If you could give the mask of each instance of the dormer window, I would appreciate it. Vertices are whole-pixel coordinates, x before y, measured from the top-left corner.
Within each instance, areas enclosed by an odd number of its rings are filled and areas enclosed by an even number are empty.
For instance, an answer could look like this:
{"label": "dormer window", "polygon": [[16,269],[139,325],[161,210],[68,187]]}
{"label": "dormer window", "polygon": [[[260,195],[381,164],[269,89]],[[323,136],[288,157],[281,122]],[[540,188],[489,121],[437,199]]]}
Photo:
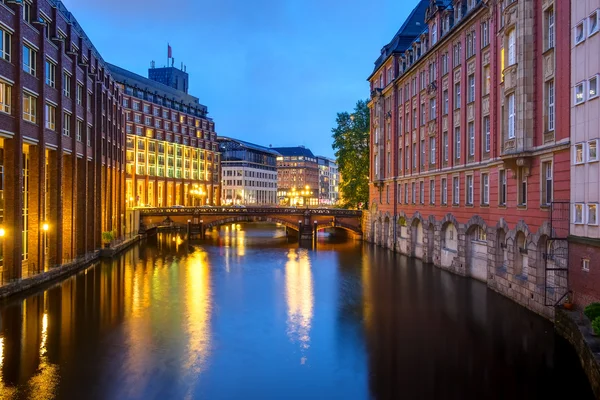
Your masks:
{"label": "dormer window", "polygon": [[462,1],[459,1],[454,4],[454,21],[457,22],[462,18],[462,4],[461,6]]}
{"label": "dormer window", "polygon": [[476,1],[477,0],[467,0],[467,10],[469,11],[475,7]]}
{"label": "dormer window", "polygon": [[431,44],[434,45],[436,44],[437,40],[437,24],[438,23],[434,22],[431,27]]}
{"label": "dormer window", "polygon": [[383,82],[383,74],[380,75],[379,84],[379,88],[383,88],[384,87]]}

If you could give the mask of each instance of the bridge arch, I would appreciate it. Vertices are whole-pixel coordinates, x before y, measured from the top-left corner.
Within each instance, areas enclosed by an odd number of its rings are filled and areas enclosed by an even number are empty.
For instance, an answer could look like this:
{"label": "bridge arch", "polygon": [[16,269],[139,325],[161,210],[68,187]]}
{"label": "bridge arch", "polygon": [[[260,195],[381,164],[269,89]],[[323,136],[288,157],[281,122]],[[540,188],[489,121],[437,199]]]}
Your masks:
{"label": "bridge arch", "polygon": [[254,216],[243,215],[239,216],[232,216],[220,219],[215,220],[204,224],[204,229],[213,229],[211,228],[236,223],[242,223],[263,222],[278,223],[287,227],[297,232],[299,228],[298,225],[285,220],[280,218],[267,216]]}

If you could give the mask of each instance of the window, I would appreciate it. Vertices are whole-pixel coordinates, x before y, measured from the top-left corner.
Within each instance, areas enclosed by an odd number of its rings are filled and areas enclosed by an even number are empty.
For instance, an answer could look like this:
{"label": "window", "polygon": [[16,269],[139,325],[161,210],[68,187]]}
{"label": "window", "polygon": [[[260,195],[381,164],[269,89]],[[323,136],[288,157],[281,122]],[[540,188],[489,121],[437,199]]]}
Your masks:
{"label": "window", "polygon": [[546,89],[547,123],[547,130],[552,132],[555,128],[555,104],[554,79],[546,83]]}
{"label": "window", "polygon": [[435,204],[435,180],[431,179],[433,180],[428,181],[430,182],[429,195],[430,200],[430,204]]}
{"label": "window", "polygon": [[401,190],[402,186],[399,182],[397,185],[397,203],[400,204],[402,203],[402,192]]}
{"label": "window", "polygon": [[582,104],[585,100],[585,89],[584,91],[585,82],[581,82],[575,85],[575,94],[574,99],[575,105],[577,105]]}
{"label": "window", "polygon": [[519,205],[522,206],[526,206],[527,202],[527,177],[525,174],[525,170],[522,166],[518,171],[518,176],[519,186],[518,193]]}
{"label": "window", "polygon": [[436,98],[432,98],[429,102],[429,109],[430,111],[429,120],[434,120],[436,117]]}
{"label": "window", "polygon": [[507,187],[506,170],[499,170],[499,205],[506,205]]}
{"label": "window", "polygon": [[454,205],[458,205],[459,203],[459,192],[460,188],[459,186],[460,184],[459,177],[454,177],[453,180],[453,203]]}
{"label": "window", "polygon": [[45,64],[45,81],[47,85],[54,88],[55,87],[56,71],[56,65],[52,62],[46,59]]}
{"label": "window", "polygon": [[70,98],[71,96],[71,75],[65,72],[63,72],[63,92],[64,96]]}
{"label": "window", "polygon": [[84,89],[82,84],[77,83],[76,92],[76,101],[77,105],[82,105],[83,91]]}
{"label": "window", "polygon": [[454,46],[454,50],[453,65],[455,67],[459,66],[461,62],[461,43],[459,42]]}
{"label": "window", "polygon": [[64,114],[63,112],[63,135],[66,136],[70,137],[71,135],[71,115],[65,112]]}
{"label": "window", "polygon": [[466,204],[468,205],[472,205],[473,203],[473,176],[469,174],[466,178]]}
{"label": "window", "polygon": [[23,20],[30,24],[31,24],[31,5],[29,2],[25,1],[23,4]]}
{"label": "window", "polygon": [[417,129],[417,109],[415,108],[413,108],[413,129]]}
{"label": "window", "polygon": [[597,214],[598,204],[596,203],[589,203],[591,204],[587,204],[587,224],[590,225],[598,225],[598,218]]}
{"label": "window", "polygon": [[598,79],[600,75],[597,75],[589,79],[588,84],[588,100],[598,97]]}
{"label": "window", "polygon": [[585,21],[581,21],[580,23],[576,25],[574,35],[575,33],[575,45],[577,45],[581,43],[585,40]]}
{"label": "window", "polygon": [[424,102],[423,104],[422,102],[420,107],[421,115],[421,119],[420,124],[421,126],[425,125],[426,121],[426,110]]}
{"label": "window", "polygon": [[0,26],[0,58],[10,62],[11,60],[11,34],[4,28]]}
{"label": "window", "polygon": [[447,115],[449,110],[449,104],[448,91],[446,88],[443,93],[443,115]]}
{"label": "window", "polygon": [[430,162],[431,164],[435,164],[436,162],[436,138],[434,137],[430,137],[429,142],[430,157],[429,155]]}
{"label": "window", "polygon": [[34,76],[36,75],[36,51],[27,45],[23,45],[23,70],[28,73]]}
{"label": "window", "polygon": [[405,151],[405,167],[407,174],[410,169],[410,156],[409,147],[407,144]]}
{"label": "window", "polygon": [[426,158],[426,154],[425,141],[424,139],[420,141],[421,153],[421,166],[424,166],[425,164]]}
{"label": "window", "polygon": [[416,204],[416,186],[415,182],[412,182],[412,204]]}
{"label": "window", "polygon": [[483,48],[489,45],[489,25],[488,21],[483,21],[481,26],[482,34],[482,48]]}
{"label": "window", "polygon": [[600,9],[599,9],[595,11],[588,17],[588,36],[591,36],[599,31],[600,15]]}
{"label": "window", "polygon": [[589,162],[593,162],[598,161],[598,155],[597,151],[598,143],[598,139],[596,139],[587,142],[588,151],[587,160]]}
{"label": "window", "polygon": [[398,121],[398,135],[401,136],[402,136],[403,132],[403,121],[402,116],[399,116]]}
{"label": "window", "polygon": [[413,143],[413,170],[416,170],[417,164],[417,147],[416,143]]}
{"label": "window", "polygon": [[49,129],[53,131],[55,130],[56,114],[56,110],[55,106],[46,103],[45,108],[45,125],[46,129]]}
{"label": "window", "polygon": [[79,120],[77,120],[76,123],[76,139],[78,142],[82,142],[83,128],[83,121]]}
{"label": "window", "polygon": [[5,112],[3,113],[11,114],[11,108],[12,100],[11,96],[12,92],[12,87],[7,83],[1,80],[0,81],[0,112]]}
{"label": "window", "polygon": [[387,177],[390,177],[391,175],[391,154],[388,150],[387,155],[386,163],[387,165]]}
{"label": "window", "polygon": [[543,180],[544,184],[542,188],[542,205],[548,205],[552,202],[553,196],[553,175],[552,162],[548,161],[542,163],[542,168]]}
{"label": "window", "polygon": [[575,203],[574,206],[573,220],[574,224],[583,224],[584,204],[582,203]]}
{"label": "window", "polygon": [[516,63],[516,31],[517,30],[513,29],[509,32],[508,37],[508,59],[507,61],[509,66],[512,65]]}
{"label": "window", "polygon": [[491,81],[490,70],[490,66],[486,64],[483,68],[483,94],[484,96],[489,94],[490,93]]}
{"label": "window", "polygon": [[403,162],[402,159],[402,151],[401,147],[398,151],[398,168],[399,172],[402,171]]}
{"label": "window", "polygon": [[471,122],[468,124],[469,144],[469,155],[474,157],[475,153],[475,135],[474,124],[475,123]]}
{"label": "window", "polygon": [[454,109],[459,109],[461,106],[461,93],[460,82],[456,83],[455,82],[454,91]]}
{"label": "window", "polygon": [[508,100],[508,138],[511,139],[515,138],[515,119],[516,115],[515,110],[515,94],[510,94]]}
{"label": "window", "polygon": [[36,124],[36,119],[37,113],[36,104],[37,98],[29,93],[23,93],[23,119],[30,122]]}
{"label": "window", "polygon": [[546,50],[550,49],[555,47],[555,17],[553,8],[549,8],[545,13],[546,33]]}
{"label": "window", "polygon": [[442,75],[446,75],[448,72],[448,53],[444,53],[443,55],[442,53]]}
{"label": "window", "polygon": [[437,24],[434,22],[431,27],[431,43],[432,45],[436,44],[437,40]]}
{"label": "window", "polygon": [[460,127],[455,127],[454,138],[455,147],[454,151],[455,157],[456,159],[460,159],[461,155],[461,142]]}
{"label": "window", "polygon": [[404,202],[405,204],[409,204],[409,190],[408,183],[405,183],[404,188]]}
{"label": "window", "polygon": [[473,32],[466,35],[466,43],[467,47],[466,51],[467,55],[467,59],[475,55],[475,33]]}
{"label": "window", "polygon": [[475,101],[475,75],[473,74],[468,76],[468,92],[467,103],[470,103]]}
{"label": "window", "polygon": [[484,206],[489,204],[489,174],[485,173],[481,175],[481,181],[482,191],[481,198],[482,198],[481,202]]}
{"label": "window", "polygon": [[483,118],[483,125],[484,145],[484,151],[486,152],[490,152],[491,143],[490,130],[490,118],[491,117],[487,116]]}
{"label": "window", "polygon": [[574,164],[581,164],[585,162],[584,155],[584,144],[582,143],[578,143],[574,145],[574,160],[575,160]]}
{"label": "window", "polygon": [[92,127],[88,125],[87,128],[87,146],[91,146],[92,131]]}
{"label": "window", "polygon": [[590,268],[590,259],[584,258],[586,259],[582,259],[582,270],[585,272],[589,272]]}
{"label": "window", "polygon": [[449,132],[444,132],[443,135],[443,155],[444,161],[448,161],[449,152],[448,133]]}
{"label": "window", "polygon": [[448,204],[447,203],[447,180],[446,178],[442,178],[441,181],[441,203],[444,205]]}
{"label": "window", "polygon": [[419,184],[419,196],[420,204],[424,204],[424,181],[420,181]]}

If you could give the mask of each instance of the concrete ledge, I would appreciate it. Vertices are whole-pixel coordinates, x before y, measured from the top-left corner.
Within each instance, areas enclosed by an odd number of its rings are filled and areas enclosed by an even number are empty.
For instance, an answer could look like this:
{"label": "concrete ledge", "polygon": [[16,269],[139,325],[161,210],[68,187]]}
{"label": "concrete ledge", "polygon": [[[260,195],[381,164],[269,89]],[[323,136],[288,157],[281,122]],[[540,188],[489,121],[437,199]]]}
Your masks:
{"label": "concrete ledge", "polygon": [[87,257],[51,269],[31,277],[22,279],[12,282],[0,287],[0,300],[11,296],[37,287],[43,284],[51,282],[63,277],[73,274],[83,268],[96,264],[99,258],[99,251],[95,251],[94,253],[90,253]]}
{"label": "concrete ledge", "polygon": [[600,336],[594,336],[590,322],[581,310],[568,311],[561,307],[557,307],[555,313],[555,330],[572,344],[578,355],[583,368],[588,378],[591,387],[597,399],[600,399]]}
{"label": "concrete ledge", "polygon": [[107,248],[102,248],[100,251],[100,257],[105,258],[111,258],[118,254],[133,244],[137,242],[143,237],[139,234],[135,236],[126,240],[115,246]]}

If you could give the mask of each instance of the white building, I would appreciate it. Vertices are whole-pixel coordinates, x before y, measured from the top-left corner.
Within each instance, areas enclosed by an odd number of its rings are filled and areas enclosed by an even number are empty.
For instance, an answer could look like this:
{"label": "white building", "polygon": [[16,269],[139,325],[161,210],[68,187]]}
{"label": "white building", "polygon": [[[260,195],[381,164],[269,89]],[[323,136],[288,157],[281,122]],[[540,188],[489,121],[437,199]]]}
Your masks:
{"label": "white building", "polygon": [[217,138],[221,157],[222,205],[272,205],[277,204],[277,179],[276,158],[279,154],[274,150],[261,146],[236,139],[224,137]]}
{"label": "white building", "polygon": [[319,168],[319,204],[328,205],[336,205],[339,199],[339,180],[340,180],[337,162],[335,160],[322,156],[317,156]]}

